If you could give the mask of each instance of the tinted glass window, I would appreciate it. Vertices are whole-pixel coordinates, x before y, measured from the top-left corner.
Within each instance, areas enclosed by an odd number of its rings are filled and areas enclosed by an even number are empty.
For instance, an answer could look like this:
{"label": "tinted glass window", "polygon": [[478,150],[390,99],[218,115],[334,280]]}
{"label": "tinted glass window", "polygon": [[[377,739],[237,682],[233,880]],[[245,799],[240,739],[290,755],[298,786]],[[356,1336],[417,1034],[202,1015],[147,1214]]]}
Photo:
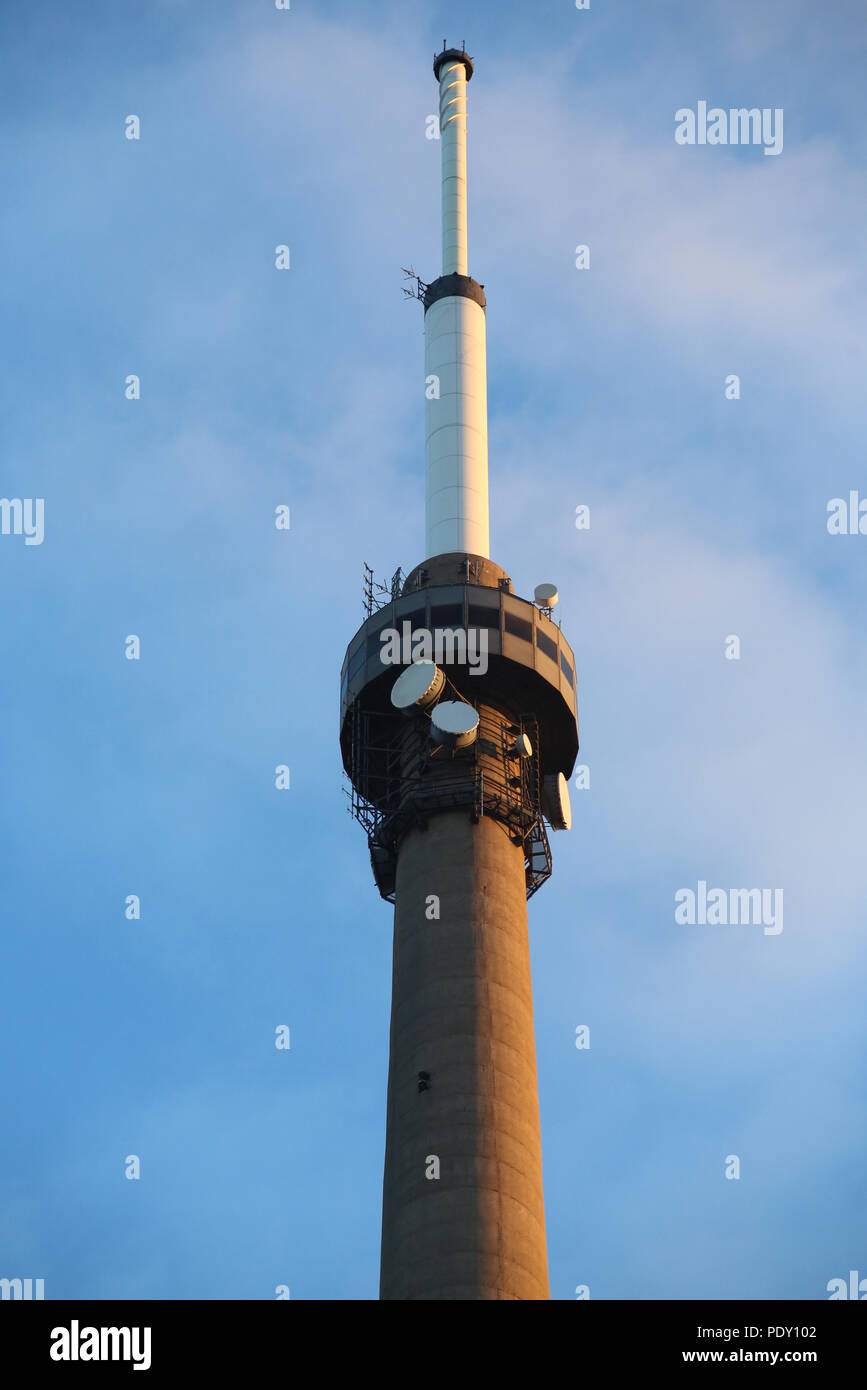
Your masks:
{"label": "tinted glass window", "polygon": [[561,669],[570,686],[574,686],[574,677],[572,667],[563,654],[561,652],[560,659],[560,663]]}
{"label": "tinted glass window", "polygon": [[463,626],[463,603],[438,605],[431,608],[431,627]]}
{"label": "tinted glass window", "polygon": [[[390,628],[390,623],[369,636],[367,640],[367,659],[377,656],[381,653],[383,646],[381,635],[387,628]],[[397,629],[399,637],[401,632],[400,626]]]}
{"label": "tinted glass window", "polygon": [[411,613],[403,614],[398,617],[395,621],[395,626],[399,634],[403,635],[403,622],[409,622],[410,626],[410,631],[414,631],[418,629],[424,629],[426,625],[426,610],[422,608]]}
{"label": "tinted glass window", "polygon": [[557,644],[537,627],[536,632],[536,642],[539,649],[556,662],[557,658]]}
{"label": "tinted glass window", "polygon": [[528,641],[532,641],[532,623],[516,616],[508,611],[505,614],[505,631]]}
{"label": "tinted glass window", "polygon": [[468,620],[470,626],[499,629],[499,608],[482,607],[471,603],[468,608]]}

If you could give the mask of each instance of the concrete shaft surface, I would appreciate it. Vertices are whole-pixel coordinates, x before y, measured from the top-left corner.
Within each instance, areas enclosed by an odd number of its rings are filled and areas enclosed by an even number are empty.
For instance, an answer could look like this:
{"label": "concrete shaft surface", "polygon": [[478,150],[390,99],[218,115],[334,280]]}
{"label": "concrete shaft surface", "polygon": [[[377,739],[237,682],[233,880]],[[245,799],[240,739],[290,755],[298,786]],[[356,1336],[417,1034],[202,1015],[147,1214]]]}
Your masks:
{"label": "concrete shaft surface", "polygon": [[[397,876],[380,1298],[384,1299],[543,1300],[549,1297],[544,1219],[538,1099],[523,853],[496,821],[486,817],[474,825],[465,811],[434,815],[426,830],[411,829],[399,848]],[[425,915],[431,894],[439,897],[439,921]],[[418,1091],[418,1073],[429,1073],[429,1089]],[[439,1177],[425,1176],[435,1170],[434,1157],[439,1160]]]}

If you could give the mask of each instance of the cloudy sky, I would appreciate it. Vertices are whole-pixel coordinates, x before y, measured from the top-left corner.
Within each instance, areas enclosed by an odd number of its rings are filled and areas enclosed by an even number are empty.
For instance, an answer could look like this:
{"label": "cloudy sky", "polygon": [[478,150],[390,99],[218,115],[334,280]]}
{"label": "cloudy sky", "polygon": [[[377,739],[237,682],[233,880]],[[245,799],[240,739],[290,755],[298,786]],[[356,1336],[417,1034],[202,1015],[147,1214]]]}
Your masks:
{"label": "cloudy sky", "polygon": [[[423,311],[401,297],[402,264],[431,280],[439,270],[439,143],[424,136],[436,103],[432,51],[464,39],[477,61],[470,93],[470,269],[487,292],[493,555],[525,596],[543,579],[558,583],[563,626],[577,655],[585,791],[573,791],[573,831],[553,837],[555,873],[529,910],[552,1297],[633,1298],[825,1298],[828,1280],[867,1269],[865,1071],[866,537],[828,534],[828,500],[866,489],[864,9],[859,0],[702,2],[417,3],[146,0],[136,5],[46,3],[2,9],[2,496],[45,499],[44,543],[0,534],[2,831],[0,1277],[44,1277],[46,1297],[215,1298],[371,1299],[377,1297],[392,917],[372,885],[363,833],[347,815],[336,736],[342,652],[362,619],[362,562],[384,577],[423,560]],[[676,924],[674,894],[703,880],[713,887],[783,889],[784,930]],[[782,109],[784,149],[676,144],[675,112],[698,105]],[[291,791],[275,790],[274,768],[291,766]],[[277,505],[291,506],[291,530],[274,529]],[[141,660],[124,659],[129,634],[140,636]],[[126,920],[128,894],[141,897],[141,920]],[[575,530],[577,505],[590,506],[590,530]],[[291,1028],[290,1051],[273,1046],[279,1024]],[[274,268],[279,244],[290,246],[291,270]],[[577,245],[590,245],[590,269],[575,269]]]}

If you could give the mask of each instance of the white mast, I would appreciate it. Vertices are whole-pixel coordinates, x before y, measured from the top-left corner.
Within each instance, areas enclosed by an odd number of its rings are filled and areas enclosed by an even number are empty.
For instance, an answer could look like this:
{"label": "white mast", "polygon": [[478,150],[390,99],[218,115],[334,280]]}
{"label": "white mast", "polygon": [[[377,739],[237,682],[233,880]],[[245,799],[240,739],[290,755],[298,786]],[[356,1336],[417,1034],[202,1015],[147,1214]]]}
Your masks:
{"label": "white mast", "polygon": [[467,276],[467,163],[466,146],[467,124],[467,69],[462,61],[451,60],[440,65],[439,129],[441,142],[442,179],[442,274],[456,273]]}
{"label": "white mast", "polygon": [[435,58],[434,70],[439,82],[442,171],[442,275],[428,287],[425,296],[426,378],[437,377],[439,396],[426,400],[426,557],[454,552],[489,557],[485,300],[481,287],[468,276],[466,144],[467,116],[467,84],[474,70],[468,53],[454,49],[445,50]]}

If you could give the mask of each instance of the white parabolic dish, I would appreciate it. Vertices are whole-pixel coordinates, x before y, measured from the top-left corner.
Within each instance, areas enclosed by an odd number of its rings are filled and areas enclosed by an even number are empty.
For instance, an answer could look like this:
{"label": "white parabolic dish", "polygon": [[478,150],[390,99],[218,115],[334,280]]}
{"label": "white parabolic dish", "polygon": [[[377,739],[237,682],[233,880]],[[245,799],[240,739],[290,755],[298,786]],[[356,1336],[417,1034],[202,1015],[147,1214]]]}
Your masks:
{"label": "white parabolic dish", "polygon": [[391,702],[395,708],[406,711],[416,707],[424,709],[435,700],[441,691],[445,681],[444,673],[431,661],[422,660],[409,666],[399,675],[391,689]]}
{"label": "white parabolic dish", "polygon": [[562,773],[546,775],[543,780],[543,810],[553,830],[568,830],[571,826],[571,808],[567,781]]}
{"label": "white parabolic dish", "polygon": [[534,599],[537,604],[547,607],[553,607],[559,602],[559,595],[556,585],[549,583],[537,585],[534,591]]}
{"label": "white parabolic dish", "polygon": [[431,717],[433,736],[440,738],[442,742],[452,747],[461,747],[472,743],[476,736],[479,722],[478,712],[470,705],[462,701],[443,701],[434,708]]}

